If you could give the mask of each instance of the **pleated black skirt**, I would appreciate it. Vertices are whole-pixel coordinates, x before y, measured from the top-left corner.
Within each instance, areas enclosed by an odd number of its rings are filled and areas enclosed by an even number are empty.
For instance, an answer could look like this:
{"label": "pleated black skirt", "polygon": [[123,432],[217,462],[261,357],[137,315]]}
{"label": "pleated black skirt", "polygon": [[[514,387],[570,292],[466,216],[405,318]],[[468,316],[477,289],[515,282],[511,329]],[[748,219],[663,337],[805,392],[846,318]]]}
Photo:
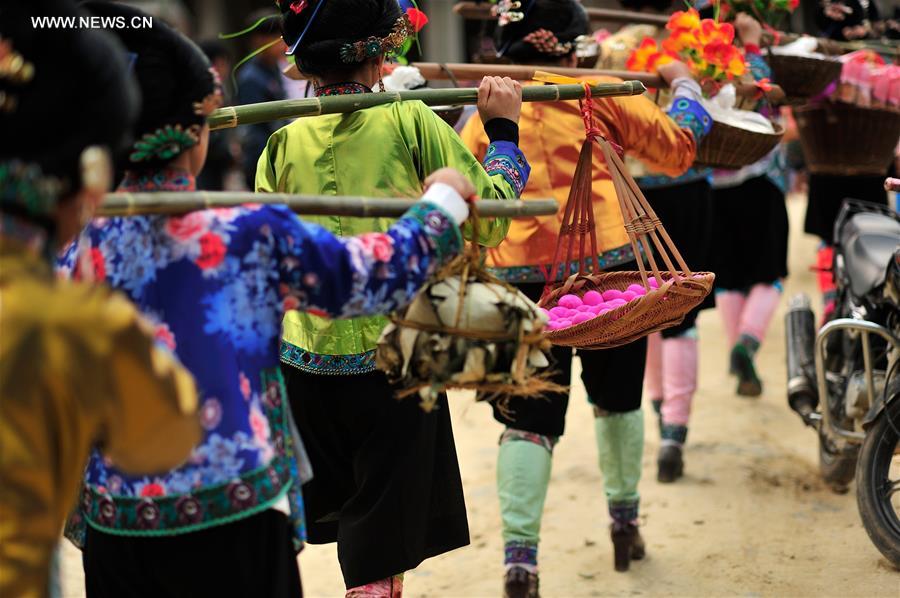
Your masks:
{"label": "pleated black skirt", "polygon": [[713,260],[717,289],[746,290],[756,284],[770,284],[788,276],[787,260],[789,225],[784,193],[764,175],[747,180],[739,186],[713,190]]}
{"label": "pleated black skirt", "polygon": [[382,372],[348,376],[315,376],[283,363],[283,369],[293,414],[313,468],[313,479],[303,486],[309,542],[315,544],[338,542],[338,556],[347,588],[363,585],[414,569],[424,560],[470,543],[463,491],[446,395],[442,395],[435,410],[425,414],[415,397],[399,400]]}
{"label": "pleated black skirt", "polygon": [[88,525],[83,554],[87,598],[160,598],[183,598],[239,596],[263,596],[275,598],[302,598],[301,584],[288,518],[283,513],[270,509],[238,521],[195,532],[165,537],[134,537],[113,535],[95,530]]}
{"label": "pleated black skirt", "polygon": [[[713,199],[712,188],[706,179],[673,186],[642,189],[646,198],[657,215],[687,264],[694,271],[715,271],[712,256]],[[677,326],[662,332],[665,337],[676,336],[695,326],[697,317],[701,310],[715,307],[714,295],[712,292],[701,305],[687,314],[683,322]],[[657,262],[660,267],[665,267],[663,263]]]}

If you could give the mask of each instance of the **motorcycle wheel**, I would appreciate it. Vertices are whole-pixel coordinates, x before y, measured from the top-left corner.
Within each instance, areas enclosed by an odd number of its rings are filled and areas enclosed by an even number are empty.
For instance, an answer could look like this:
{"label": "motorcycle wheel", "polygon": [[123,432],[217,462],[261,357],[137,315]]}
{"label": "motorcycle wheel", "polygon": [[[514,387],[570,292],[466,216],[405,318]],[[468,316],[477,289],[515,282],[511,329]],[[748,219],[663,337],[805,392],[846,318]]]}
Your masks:
{"label": "motorcycle wheel", "polygon": [[850,483],[856,475],[856,467],[859,447],[851,444],[842,450],[837,449],[830,440],[820,430],[819,435],[819,460],[820,472],[824,480],[835,493],[843,494],[848,491]]}
{"label": "motorcycle wheel", "polygon": [[896,567],[900,568],[900,517],[897,512],[900,507],[900,456],[898,452],[900,441],[900,401],[894,400],[879,416],[868,431],[859,456],[859,466],[856,474],[858,507],[863,524],[870,538],[880,552]]}

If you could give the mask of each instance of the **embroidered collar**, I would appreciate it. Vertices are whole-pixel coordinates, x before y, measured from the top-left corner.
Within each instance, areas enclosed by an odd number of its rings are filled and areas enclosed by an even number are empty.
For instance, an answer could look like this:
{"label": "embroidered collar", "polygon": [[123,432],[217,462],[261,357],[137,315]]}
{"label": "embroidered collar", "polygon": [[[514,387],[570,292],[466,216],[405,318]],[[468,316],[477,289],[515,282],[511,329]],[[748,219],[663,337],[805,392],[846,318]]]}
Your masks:
{"label": "embroidered collar", "polygon": [[185,170],[181,169],[166,168],[161,170],[140,172],[127,172],[124,179],[117,189],[121,191],[139,192],[170,191],[196,191],[196,182],[194,176]]}
{"label": "embroidered collar", "polygon": [[326,96],[332,96],[365,93],[371,93],[372,89],[359,83],[353,82],[346,82],[320,86],[315,89],[315,94],[317,97]]}

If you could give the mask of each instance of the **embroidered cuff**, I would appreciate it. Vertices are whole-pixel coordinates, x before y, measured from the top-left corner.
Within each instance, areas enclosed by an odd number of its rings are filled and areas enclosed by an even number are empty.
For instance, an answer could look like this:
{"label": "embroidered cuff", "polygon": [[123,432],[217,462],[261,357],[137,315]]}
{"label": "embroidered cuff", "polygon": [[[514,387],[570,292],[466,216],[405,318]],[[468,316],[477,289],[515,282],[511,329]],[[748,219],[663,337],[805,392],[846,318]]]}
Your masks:
{"label": "embroidered cuff", "polygon": [[772,74],[770,66],[768,64],[761,54],[748,54],[746,58],[750,71],[754,79],[758,81],[765,78],[771,79]]}
{"label": "embroidered cuff", "polygon": [[483,163],[486,172],[491,176],[500,174],[513,188],[518,198],[521,194],[527,183],[531,168],[524,155],[516,144],[506,141],[498,141],[490,144]]}
{"label": "embroidered cuff", "polygon": [[429,187],[423,196],[421,201],[427,202],[435,205],[443,209],[452,217],[458,227],[468,218],[469,210],[467,203],[454,188],[447,184],[443,183],[435,183]]}
{"label": "embroidered cuff", "polygon": [[485,131],[491,143],[502,141],[508,141],[518,146],[519,140],[519,128],[517,123],[511,120],[504,118],[493,118],[484,124]]}
{"label": "embroidered cuff", "polygon": [[698,143],[703,137],[709,133],[713,125],[713,119],[698,101],[684,97],[677,97],[673,102],[667,114],[682,128],[688,129],[692,131],[695,139]]}
{"label": "embroidered cuff", "polygon": [[419,221],[433,246],[435,258],[438,264],[442,264],[459,253],[463,246],[463,239],[460,227],[455,224],[451,215],[446,212],[440,207],[429,202],[419,202],[405,213],[404,218],[411,218]]}

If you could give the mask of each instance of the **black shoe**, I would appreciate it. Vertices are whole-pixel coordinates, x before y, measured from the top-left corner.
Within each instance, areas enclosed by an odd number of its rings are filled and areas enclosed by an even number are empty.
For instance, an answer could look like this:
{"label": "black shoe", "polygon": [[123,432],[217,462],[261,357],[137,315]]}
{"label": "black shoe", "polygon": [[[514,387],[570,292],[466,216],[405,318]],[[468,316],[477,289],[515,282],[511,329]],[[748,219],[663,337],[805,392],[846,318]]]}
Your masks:
{"label": "black shoe", "polygon": [[509,569],[506,574],[504,584],[504,598],[540,598],[539,591],[539,579],[537,573],[531,573],[524,568],[515,566]]}
{"label": "black shoe", "polygon": [[659,451],[657,460],[658,468],[657,480],[661,483],[673,483],[679,478],[683,476],[683,470],[684,466],[682,448],[676,445],[663,445]]}
{"label": "black shoe", "polygon": [[731,359],[734,365],[738,379],[737,393],[739,396],[754,397],[759,397],[762,393],[762,383],[756,372],[753,360],[747,348],[741,344],[737,344],[732,350],[731,355]]}
{"label": "black shoe", "polygon": [[631,560],[641,560],[645,557],[646,551],[644,542],[636,525],[629,523],[614,522],[611,526],[611,538],[614,550],[614,569],[619,572],[624,572],[629,570]]}

